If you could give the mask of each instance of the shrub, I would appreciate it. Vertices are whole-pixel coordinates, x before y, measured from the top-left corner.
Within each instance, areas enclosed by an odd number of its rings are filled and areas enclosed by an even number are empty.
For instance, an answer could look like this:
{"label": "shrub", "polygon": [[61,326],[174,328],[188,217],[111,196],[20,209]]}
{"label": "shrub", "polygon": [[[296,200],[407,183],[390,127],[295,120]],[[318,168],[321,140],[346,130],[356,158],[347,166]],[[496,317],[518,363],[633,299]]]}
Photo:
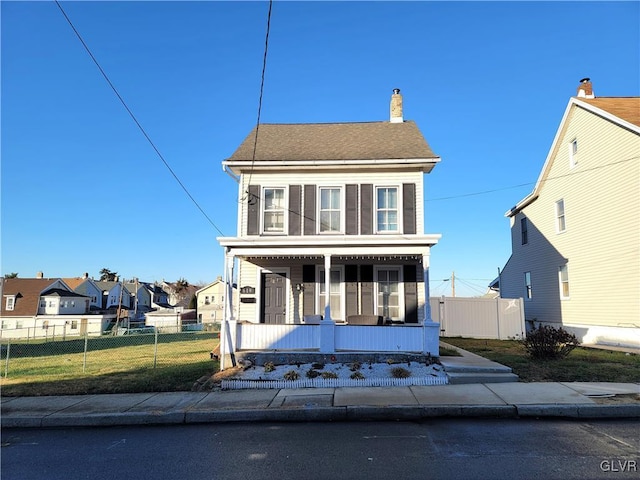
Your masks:
{"label": "shrub", "polygon": [[561,327],[557,328],[546,325],[541,325],[537,328],[534,328],[521,343],[532,358],[545,360],[552,359],[558,359],[566,357],[572,350],[580,344],[576,336],[568,332]]}
{"label": "shrub", "polygon": [[407,378],[411,376],[411,372],[406,369],[402,367],[396,367],[391,370],[391,374],[393,378]]}
{"label": "shrub", "polygon": [[321,377],[324,379],[337,379],[338,377],[338,375],[334,372],[330,371],[326,371],[321,373]]}
{"label": "shrub", "polygon": [[290,381],[294,381],[299,379],[299,374],[294,370],[290,370],[284,374],[284,379]]}
{"label": "shrub", "polygon": [[315,369],[320,370],[324,369],[325,365],[324,363],[322,363],[316,362],[312,364],[312,368]]}
{"label": "shrub", "polygon": [[355,379],[360,380],[364,379],[366,377],[359,371],[354,371],[350,376],[351,379]]}
{"label": "shrub", "polygon": [[322,374],[316,370],[311,369],[306,372],[306,376],[311,379],[316,378]]}
{"label": "shrub", "polygon": [[275,366],[273,362],[268,362],[264,364],[264,368],[265,372],[271,372],[275,370]]}
{"label": "shrub", "polygon": [[349,369],[354,372],[355,372],[361,369],[361,363],[357,361],[355,361],[349,365]]}

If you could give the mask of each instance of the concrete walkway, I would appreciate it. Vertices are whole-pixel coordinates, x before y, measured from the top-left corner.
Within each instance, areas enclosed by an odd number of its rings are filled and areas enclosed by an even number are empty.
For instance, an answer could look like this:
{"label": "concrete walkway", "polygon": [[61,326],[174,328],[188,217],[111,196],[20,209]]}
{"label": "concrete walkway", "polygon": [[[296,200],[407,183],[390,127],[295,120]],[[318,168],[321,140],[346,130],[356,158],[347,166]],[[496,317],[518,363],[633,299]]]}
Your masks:
{"label": "concrete walkway", "polygon": [[441,362],[450,380],[450,385],[391,387],[357,387],[233,390],[157,393],[24,397],[1,397],[0,423],[2,428],[21,427],[61,427],[207,423],[253,421],[340,421],[363,420],[418,420],[436,417],[511,417],[640,418],[640,383],[576,382],[563,383],[553,382],[520,383],[510,368],[457,348],[462,357],[441,357]]}
{"label": "concrete walkway", "polygon": [[505,383],[394,387],[355,387],[269,390],[236,390],[205,392],[182,392],[39,397],[3,397],[1,404],[1,428],[22,427],[61,427],[169,424],[183,424],[248,421],[338,421],[361,420],[418,420],[436,417],[562,417],[589,418],[640,418],[640,402],[600,404],[592,396],[640,394],[640,384],[592,383]]}

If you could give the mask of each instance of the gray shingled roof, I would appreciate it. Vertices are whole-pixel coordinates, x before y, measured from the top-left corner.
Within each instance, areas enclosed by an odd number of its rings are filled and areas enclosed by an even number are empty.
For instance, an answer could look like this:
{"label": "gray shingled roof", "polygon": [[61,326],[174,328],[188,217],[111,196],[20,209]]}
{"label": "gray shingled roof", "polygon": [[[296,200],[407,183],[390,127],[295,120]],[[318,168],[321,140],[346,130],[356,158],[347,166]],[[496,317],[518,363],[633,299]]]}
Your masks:
{"label": "gray shingled roof", "polygon": [[[414,121],[406,121],[401,123],[379,122],[353,123],[293,124],[259,124],[255,161],[299,161],[391,159],[438,159],[437,155],[433,152]],[[252,161],[256,131],[255,127],[239,147],[227,161]]]}

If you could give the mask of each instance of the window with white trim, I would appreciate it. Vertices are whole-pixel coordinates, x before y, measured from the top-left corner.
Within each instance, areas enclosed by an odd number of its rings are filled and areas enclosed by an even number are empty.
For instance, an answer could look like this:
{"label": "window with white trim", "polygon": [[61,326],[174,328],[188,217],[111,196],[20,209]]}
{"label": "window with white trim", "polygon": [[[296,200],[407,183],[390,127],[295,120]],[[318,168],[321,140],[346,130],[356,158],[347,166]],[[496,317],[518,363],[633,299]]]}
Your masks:
{"label": "window with white trim", "polygon": [[559,273],[560,295],[560,299],[570,299],[569,290],[569,282],[568,269],[567,265],[559,266]]}
{"label": "window with white trim", "polygon": [[575,138],[570,142],[569,147],[570,165],[570,169],[571,168],[575,167],[578,163],[578,159],[577,155],[578,151],[578,142],[577,138]]}
{"label": "window with white trim", "polygon": [[401,287],[401,271],[400,267],[379,267],[375,269],[376,293],[376,308],[377,314],[383,316],[384,320],[390,319],[398,321],[403,318]]}
{"label": "window with white trim", "polygon": [[285,229],[285,188],[264,188],[263,217],[263,233],[284,233]]}
{"label": "window with white trim", "polygon": [[340,233],[342,230],[341,214],[342,196],[342,189],[338,187],[320,187],[319,190],[320,195],[319,210],[319,216],[320,220],[319,229],[319,233]]}
{"label": "window with white trim", "polygon": [[565,211],[564,200],[560,199],[555,203],[556,225],[556,231],[559,233],[566,231],[566,224]]}
{"label": "window with white trim", "polygon": [[398,187],[376,187],[376,226],[377,232],[399,232],[399,226]]}
{"label": "window with white trim", "polygon": [[15,304],[15,296],[9,296],[6,298],[6,302],[5,307],[7,311],[11,311],[14,310]]}
{"label": "window with white trim", "polygon": [[[342,267],[333,267],[330,271],[330,289],[329,304],[331,312],[331,318],[334,320],[344,320],[344,314],[343,309],[344,305],[343,290],[343,285],[344,271]],[[323,314],[326,301],[325,269],[320,267],[318,276],[319,280],[319,285],[318,292],[319,296],[317,306],[318,304],[318,313]]]}
{"label": "window with white trim", "polygon": [[525,300],[529,300],[532,299],[532,290],[531,273],[529,272],[525,272],[524,274],[525,290]]}

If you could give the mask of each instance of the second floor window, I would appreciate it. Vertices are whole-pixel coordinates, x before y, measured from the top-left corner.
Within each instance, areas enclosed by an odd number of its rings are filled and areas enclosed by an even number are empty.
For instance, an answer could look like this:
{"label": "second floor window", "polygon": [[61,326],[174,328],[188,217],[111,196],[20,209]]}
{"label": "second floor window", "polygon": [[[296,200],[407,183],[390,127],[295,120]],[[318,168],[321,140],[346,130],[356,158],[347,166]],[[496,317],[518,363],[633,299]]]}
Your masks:
{"label": "second floor window", "polygon": [[398,187],[377,187],[377,202],[376,207],[377,229],[378,232],[396,232],[399,230],[398,219]]}
{"label": "second floor window", "polygon": [[264,233],[284,233],[285,204],[285,195],[284,188],[265,188],[264,193],[263,227]]}
{"label": "second floor window", "polygon": [[320,187],[320,233],[339,233],[341,230],[341,189],[334,187],[330,188]]}
{"label": "second floor window", "polygon": [[564,265],[559,268],[559,272],[560,294],[560,299],[569,299],[569,287],[568,266]]}
{"label": "second floor window", "polygon": [[578,154],[578,142],[577,138],[574,138],[571,142],[569,146],[570,160],[570,166],[571,168],[575,167],[578,163],[577,152]]}
{"label": "second floor window", "polygon": [[556,210],[556,229],[558,233],[566,231],[566,222],[565,215],[564,200],[562,199],[557,201],[555,206]]}
{"label": "second floor window", "polygon": [[528,243],[528,222],[526,217],[521,219],[521,244],[524,245]]}
{"label": "second floor window", "polygon": [[10,296],[12,297],[6,297],[6,309],[7,311],[14,310],[15,301],[15,297]]}

